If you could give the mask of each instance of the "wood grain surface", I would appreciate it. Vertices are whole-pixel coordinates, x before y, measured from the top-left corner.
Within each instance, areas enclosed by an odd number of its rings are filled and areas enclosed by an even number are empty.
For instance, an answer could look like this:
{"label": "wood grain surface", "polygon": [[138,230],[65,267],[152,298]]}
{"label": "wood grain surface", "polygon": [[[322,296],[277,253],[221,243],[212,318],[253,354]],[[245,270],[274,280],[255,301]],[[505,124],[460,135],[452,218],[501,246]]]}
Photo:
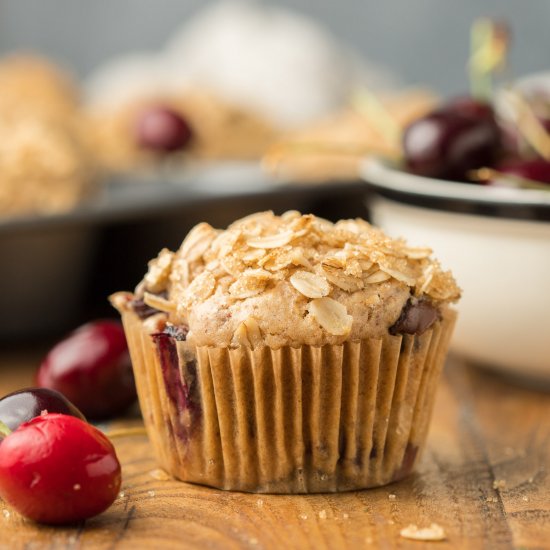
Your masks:
{"label": "wood grain surface", "polygon": [[[117,437],[115,444],[123,466],[123,487],[118,499],[107,512],[80,525],[62,528],[40,526],[21,518],[0,501],[0,549],[160,549],[177,548],[216,549],[346,549],[377,548],[386,549],[461,548],[465,549],[550,548],[550,394],[518,386],[496,375],[473,368],[454,360],[448,364],[438,392],[428,445],[415,474],[406,480],[380,489],[332,495],[298,496],[256,495],[225,492],[178,482],[168,478],[154,463],[146,436]],[[29,384],[38,356],[15,352],[0,354],[0,395]],[[403,539],[399,531],[410,524],[425,528],[435,522],[444,528],[447,540],[440,542],[422,542]],[[125,420],[115,425],[137,425],[140,420]]]}

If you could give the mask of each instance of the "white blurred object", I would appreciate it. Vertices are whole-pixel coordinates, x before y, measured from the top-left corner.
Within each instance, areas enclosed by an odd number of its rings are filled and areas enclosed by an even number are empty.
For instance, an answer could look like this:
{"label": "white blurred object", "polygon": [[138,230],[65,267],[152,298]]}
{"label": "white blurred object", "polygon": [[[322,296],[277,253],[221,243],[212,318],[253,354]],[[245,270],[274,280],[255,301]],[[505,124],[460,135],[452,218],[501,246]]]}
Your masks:
{"label": "white blurred object", "polygon": [[529,93],[538,92],[543,92],[550,93],[550,71],[542,71],[540,72],[532,73],[517,80],[516,83],[517,88],[521,91]]}
{"label": "white blurred object", "polygon": [[517,124],[518,120],[518,114],[517,107],[514,106],[514,95],[518,93],[529,102],[529,97],[538,93],[550,98],[550,71],[542,71],[525,76],[515,81],[510,89],[505,88],[499,89],[495,95],[494,101],[497,112],[500,118],[507,123]]}
{"label": "white blurred object", "polygon": [[323,116],[343,106],[360,83],[372,89],[387,89],[395,86],[397,79],[384,70],[368,64],[355,53],[337,42],[329,32],[313,20],[283,8],[253,1],[227,0],[213,5],[184,23],[162,52],[124,56],[106,63],[91,75],[86,86],[89,102],[93,105],[115,104],[128,98],[177,92],[189,87],[208,90],[235,104],[258,112],[281,127],[295,127]]}
{"label": "white blurred object", "polygon": [[87,79],[85,84],[86,102],[93,108],[115,107],[132,100],[144,97],[154,97],[166,92],[170,88],[169,73],[166,68],[163,57],[159,54],[148,52],[137,52],[130,54],[126,54],[107,61],[94,71]]}
{"label": "white blurred object", "polygon": [[190,82],[211,89],[233,102],[258,110],[284,126],[296,126],[323,116],[344,104],[358,83],[368,81],[370,86],[388,85],[390,79],[377,70],[367,70],[355,54],[338,43],[328,31],[311,19],[280,7],[249,1],[224,1],[213,6],[182,27],[168,46],[167,54],[171,59],[169,65],[175,67],[174,84],[178,85]]}

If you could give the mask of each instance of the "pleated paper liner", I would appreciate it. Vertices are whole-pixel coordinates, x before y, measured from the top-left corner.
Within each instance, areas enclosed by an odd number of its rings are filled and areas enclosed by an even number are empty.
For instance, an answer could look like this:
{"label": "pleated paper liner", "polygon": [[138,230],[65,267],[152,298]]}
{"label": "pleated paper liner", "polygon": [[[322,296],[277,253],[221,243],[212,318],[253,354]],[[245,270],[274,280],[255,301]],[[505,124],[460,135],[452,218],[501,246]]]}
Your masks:
{"label": "pleated paper liner", "polygon": [[310,493],[343,491],[380,486],[402,478],[411,472],[425,440],[430,419],[436,386],[445,358],[456,315],[453,311],[446,311],[442,320],[420,336],[390,336],[322,347],[235,349],[202,347],[195,349],[166,335],[152,336],[131,309],[123,309],[122,314],[135,372],[138,393],[146,427],[157,458],[165,469],[179,479],[224,489],[263,493]]}

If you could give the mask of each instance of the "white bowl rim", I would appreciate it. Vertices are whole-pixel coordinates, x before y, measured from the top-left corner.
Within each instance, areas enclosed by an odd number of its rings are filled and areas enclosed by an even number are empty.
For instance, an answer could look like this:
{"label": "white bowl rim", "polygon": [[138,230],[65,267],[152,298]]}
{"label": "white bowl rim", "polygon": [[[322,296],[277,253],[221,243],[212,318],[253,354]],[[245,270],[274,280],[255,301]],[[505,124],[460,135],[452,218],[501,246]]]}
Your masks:
{"label": "white bowl rim", "polygon": [[464,211],[464,205],[474,208],[479,205],[487,215],[502,217],[550,220],[550,191],[489,186],[447,181],[415,175],[399,169],[391,161],[378,157],[368,157],[361,162],[360,171],[361,178],[371,187],[382,193],[386,192],[406,202],[420,202],[425,201],[427,206],[431,205],[444,210]]}

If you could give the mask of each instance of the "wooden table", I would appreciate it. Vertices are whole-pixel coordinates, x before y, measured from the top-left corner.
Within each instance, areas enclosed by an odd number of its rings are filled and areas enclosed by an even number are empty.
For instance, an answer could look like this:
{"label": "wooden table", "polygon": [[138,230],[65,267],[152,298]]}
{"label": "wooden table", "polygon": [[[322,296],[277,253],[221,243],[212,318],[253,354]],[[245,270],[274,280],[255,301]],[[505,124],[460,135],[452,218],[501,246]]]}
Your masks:
{"label": "wooden table", "polygon": [[[114,442],[123,466],[123,487],[118,499],[105,513],[78,526],[67,528],[39,526],[21,518],[0,502],[0,549],[149,549],[180,548],[215,549],[358,549],[371,547],[384,549],[461,548],[467,549],[550,548],[550,394],[518,387],[494,375],[451,360],[439,389],[428,445],[416,473],[407,480],[380,489],[333,495],[301,496],[254,495],[225,492],[181,483],[167,478],[155,465],[145,436],[121,437]],[[0,395],[29,384],[37,358],[17,352],[0,353]],[[442,542],[419,542],[402,538],[399,531],[410,524],[425,527],[435,523],[445,528],[446,540]]]}

